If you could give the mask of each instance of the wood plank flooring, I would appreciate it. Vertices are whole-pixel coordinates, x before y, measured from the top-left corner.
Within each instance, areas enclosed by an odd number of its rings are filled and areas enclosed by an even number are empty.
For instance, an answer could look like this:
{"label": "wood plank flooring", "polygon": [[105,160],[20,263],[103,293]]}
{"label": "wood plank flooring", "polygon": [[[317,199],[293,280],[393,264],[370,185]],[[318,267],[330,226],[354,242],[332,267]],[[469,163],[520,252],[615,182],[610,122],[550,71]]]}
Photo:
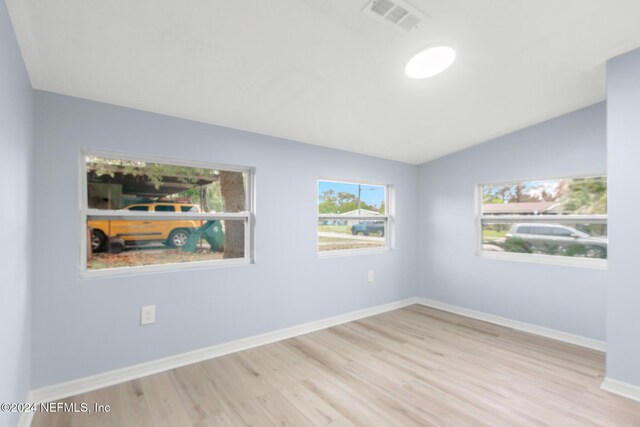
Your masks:
{"label": "wood plank flooring", "polygon": [[564,427],[587,426],[640,427],[640,403],[607,393],[599,389],[604,373],[604,354],[437,310],[416,305],[272,344],[203,362],[66,399],[67,403],[111,404],[112,412],[99,414],[37,413],[33,427],[128,426],[174,427],[187,426],[367,426],[557,426]]}

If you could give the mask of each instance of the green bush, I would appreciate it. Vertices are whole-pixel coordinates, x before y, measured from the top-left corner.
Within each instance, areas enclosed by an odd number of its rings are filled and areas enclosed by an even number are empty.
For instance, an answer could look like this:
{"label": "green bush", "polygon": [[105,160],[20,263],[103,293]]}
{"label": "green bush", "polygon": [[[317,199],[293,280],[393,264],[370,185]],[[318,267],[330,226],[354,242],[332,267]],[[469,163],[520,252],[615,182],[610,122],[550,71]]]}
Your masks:
{"label": "green bush", "polygon": [[565,253],[566,256],[585,256],[587,251],[585,246],[583,245],[573,245],[568,248],[567,249]]}
{"label": "green bush", "polygon": [[505,241],[504,246],[505,251],[509,252],[524,253],[532,253],[531,246],[529,243],[522,239],[518,238],[510,238]]}

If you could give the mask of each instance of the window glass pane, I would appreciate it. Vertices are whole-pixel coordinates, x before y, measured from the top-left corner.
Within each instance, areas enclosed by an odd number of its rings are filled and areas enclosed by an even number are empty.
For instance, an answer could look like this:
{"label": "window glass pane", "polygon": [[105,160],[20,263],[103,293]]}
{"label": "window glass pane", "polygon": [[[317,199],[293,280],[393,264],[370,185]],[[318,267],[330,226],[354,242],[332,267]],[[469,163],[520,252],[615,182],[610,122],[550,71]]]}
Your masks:
{"label": "window glass pane", "polygon": [[594,177],[592,178],[582,178],[530,181],[505,184],[482,185],[483,209],[483,215],[586,215],[607,214],[607,177]]}
{"label": "window glass pane", "polygon": [[574,232],[572,229],[561,227],[554,227],[556,228],[552,228],[552,235],[561,236],[568,237],[566,236],[571,236]]}
{"label": "window glass pane", "polygon": [[138,219],[132,220],[105,220],[98,216],[88,217],[87,226],[87,270],[94,270],[153,265],[241,258],[245,257],[245,220],[210,220],[206,221],[176,218],[169,220]]}
{"label": "window glass pane", "polygon": [[319,181],[318,188],[318,214],[364,215],[368,216],[386,214],[386,209],[385,202],[386,198],[385,191],[385,186],[329,181]]}
{"label": "window glass pane", "polygon": [[607,258],[608,241],[606,224],[590,224],[586,223],[564,224],[508,224],[483,224],[482,231],[482,249],[486,251],[524,253],[574,257]]}
{"label": "window glass pane", "polygon": [[155,205],[155,209],[153,209],[157,212],[175,212],[175,206],[171,205]]}
{"label": "window glass pane", "polygon": [[[156,204],[169,203],[185,205],[180,210],[229,213],[247,211],[247,173],[214,169],[92,156],[85,156],[87,175],[87,192],[88,208],[113,210],[124,209],[131,205],[145,205],[149,207],[154,205],[157,212],[176,211],[173,206],[163,208]],[[138,208],[129,210],[142,210]]]}
{"label": "window glass pane", "polygon": [[319,219],[318,226],[318,251],[325,251],[374,248],[386,247],[386,239],[387,225],[385,220],[333,220]]}
{"label": "window glass pane", "polygon": [[141,206],[132,206],[126,207],[127,210],[136,211],[148,211],[149,209],[149,205],[145,205]]}
{"label": "window glass pane", "polygon": [[541,226],[534,226],[530,228],[529,234],[547,235],[551,235],[554,233],[553,232],[552,228],[544,226],[540,227]]}

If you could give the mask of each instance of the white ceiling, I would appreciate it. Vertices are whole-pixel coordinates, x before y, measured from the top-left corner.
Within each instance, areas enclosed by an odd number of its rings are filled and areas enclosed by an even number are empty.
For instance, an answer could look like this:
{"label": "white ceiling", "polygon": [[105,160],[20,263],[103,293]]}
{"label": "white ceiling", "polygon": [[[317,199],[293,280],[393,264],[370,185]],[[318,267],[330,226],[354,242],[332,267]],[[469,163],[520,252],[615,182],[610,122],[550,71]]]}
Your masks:
{"label": "white ceiling", "polygon": [[[640,46],[640,0],[410,0],[428,16],[418,29],[407,33],[389,27],[361,11],[368,0],[57,0],[6,0],[34,88],[330,147],[418,164],[605,99],[605,60]],[[453,46],[458,58],[448,71],[429,80],[411,80],[402,71],[410,56],[423,48],[441,44]]]}

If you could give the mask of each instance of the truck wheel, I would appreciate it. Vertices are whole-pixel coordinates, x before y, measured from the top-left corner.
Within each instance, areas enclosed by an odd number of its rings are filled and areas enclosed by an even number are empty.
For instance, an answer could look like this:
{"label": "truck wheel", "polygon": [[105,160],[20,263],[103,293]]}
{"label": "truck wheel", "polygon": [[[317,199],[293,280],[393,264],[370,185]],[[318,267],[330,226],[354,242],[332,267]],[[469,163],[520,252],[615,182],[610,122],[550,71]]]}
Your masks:
{"label": "truck wheel", "polygon": [[93,253],[104,252],[107,239],[105,234],[99,229],[94,229],[91,235],[91,244]]}
{"label": "truck wheel", "polygon": [[174,248],[180,248],[184,246],[187,242],[190,232],[184,229],[176,229],[171,232],[167,241],[167,245]]}

